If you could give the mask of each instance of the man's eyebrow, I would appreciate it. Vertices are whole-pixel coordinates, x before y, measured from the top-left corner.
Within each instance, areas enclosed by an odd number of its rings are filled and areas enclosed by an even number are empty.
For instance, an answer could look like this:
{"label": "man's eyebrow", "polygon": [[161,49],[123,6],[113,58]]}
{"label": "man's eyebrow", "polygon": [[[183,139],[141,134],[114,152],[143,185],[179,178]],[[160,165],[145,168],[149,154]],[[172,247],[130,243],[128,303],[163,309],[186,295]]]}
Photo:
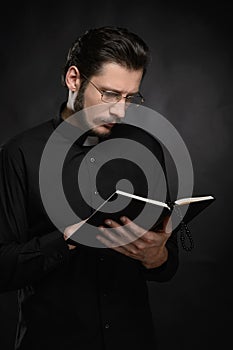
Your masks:
{"label": "man's eyebrow", "polygon": [[[120,90],[108,87],[101,86],[100,89],[100,90],[113,92],[123,94],[125,93]],[[127,97],[129,95],[131,95],[139,93],[139,90],[136,91],[127,93]]]}

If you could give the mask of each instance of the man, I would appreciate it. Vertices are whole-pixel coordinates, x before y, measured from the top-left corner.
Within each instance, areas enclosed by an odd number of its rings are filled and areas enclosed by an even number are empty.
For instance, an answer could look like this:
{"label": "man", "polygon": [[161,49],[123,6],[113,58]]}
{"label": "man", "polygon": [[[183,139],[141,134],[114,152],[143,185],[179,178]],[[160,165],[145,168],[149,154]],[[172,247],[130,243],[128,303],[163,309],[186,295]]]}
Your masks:
{"label": "man", "polygon": [[[106,106],[105,113],[95,118],[87,116],[76,120],[81,130],[90,129],[85,135],[86,139],[77,140],[70,149],[64,163],[63,185],[71,207],[81,218],[86,219],[93,211],[85,202],[77,185],[76,176],[83,158],[96,146],[89,143],[94,140],[97,144],[126,132],[140,138],[140,132],[129,127],[125,129],[117,125],[124,117],[127,106],[132,102],[140,102],[143,98],[139,91],[141,81],[146,71],[149,54],[147,46],[137,35],[122,28],[104,27],[90,30],[75,41],[69,52],[63,74],[64,83],[68,90],[67,101],[62,105],[58,116],[15,137],[2,146],[1,154],[0,209],[1,228],[0,235],[0,286],[2,291],[18,290],[19,310],[19,319],[15,347],[20,350],[75,349],[85,350],[92,349],[154,349],[153,325],[148,297],[147,281],[167,281],[176,273],[178,263],[177,238],[170,232],[168,219],[164,221],[163,228],[157,231],[151,229],[146,232],[127,217],[121,219],[128,229],[112,220],[96,230],[97,239],[107,248],[97,248],[82,244],[72,245],[68,240],[72,233],[76,231],[80,223],[66,223],[64,232],[56,228],[46,212],[42,202],[39,184],[39,167],[44,148],[50,136],[62,122],[80,110],[99,105]],[[103,173],[100,189],[105,195],[113,188],[113,174],[117,173],[117,181],[122,176],[130,174],[138,190],[143,187],[141,175],[133,176],[131,167],[122,167],[120,163]],[[164,168],[163,154],[158,142],[153,141],[154,152]],[[125,244],[111,245],[119,239],[128,235],[136,237]],[[92,196],[93,186],[87,181],[87,192]],[[91,163],[86,165],[87,173],[92,171]]]}

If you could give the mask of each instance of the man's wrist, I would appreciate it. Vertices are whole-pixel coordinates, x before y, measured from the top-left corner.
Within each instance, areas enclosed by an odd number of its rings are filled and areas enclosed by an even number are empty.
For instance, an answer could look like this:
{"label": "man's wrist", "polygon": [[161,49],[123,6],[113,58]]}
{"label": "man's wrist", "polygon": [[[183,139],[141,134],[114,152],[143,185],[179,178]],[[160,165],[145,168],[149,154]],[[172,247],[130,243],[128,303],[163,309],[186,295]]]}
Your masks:
{"label": "man's wrist", "polygon": [[142,262],[143,266],[147,268],[147,269],[151,269],[156,268],[162,265],[167,261],[168,257],[168,251],[166,247],[167,246],[163,246],[158,252],[154,258],[148,259],[148,261],[144,261]]}

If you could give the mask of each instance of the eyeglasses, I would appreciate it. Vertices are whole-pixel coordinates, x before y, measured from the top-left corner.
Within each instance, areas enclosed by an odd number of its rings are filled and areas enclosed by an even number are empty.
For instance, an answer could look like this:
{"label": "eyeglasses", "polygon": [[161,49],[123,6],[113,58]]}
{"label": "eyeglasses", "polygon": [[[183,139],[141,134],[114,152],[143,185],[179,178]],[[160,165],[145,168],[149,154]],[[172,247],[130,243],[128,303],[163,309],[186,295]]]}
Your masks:
{"label": "eyeglasses", "polygon": [[141,94],[140,92],[135,93],[135,94],[124,96],[121,93],[109,90],[103,90],[99,89],[96,85],[83,74],[82,75],[88,82],[92,84],[92,86],[96,88],[96,89],[101,95],[101,100],[105,103],[115,103],[119,102],[122,98],[124,98],[127,104],[135,103],[135,104],[139,105],[143,103],[144,103],[145,99],[144,98]]}

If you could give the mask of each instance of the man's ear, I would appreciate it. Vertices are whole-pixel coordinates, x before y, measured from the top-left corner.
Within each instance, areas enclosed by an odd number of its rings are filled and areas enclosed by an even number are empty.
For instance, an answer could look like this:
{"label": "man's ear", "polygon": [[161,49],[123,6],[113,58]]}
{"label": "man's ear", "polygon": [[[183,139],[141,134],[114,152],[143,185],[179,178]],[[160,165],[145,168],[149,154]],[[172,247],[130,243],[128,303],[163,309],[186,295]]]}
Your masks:
{"label": "man's ear", "polygon": [[69,90],[73,92],[77,92],[79,89],[81,84],[80,75],[79,71],[77,67],[73,65],[74,66],[70,66],[66,74],[66,76],[65,81],[67,86]]}

